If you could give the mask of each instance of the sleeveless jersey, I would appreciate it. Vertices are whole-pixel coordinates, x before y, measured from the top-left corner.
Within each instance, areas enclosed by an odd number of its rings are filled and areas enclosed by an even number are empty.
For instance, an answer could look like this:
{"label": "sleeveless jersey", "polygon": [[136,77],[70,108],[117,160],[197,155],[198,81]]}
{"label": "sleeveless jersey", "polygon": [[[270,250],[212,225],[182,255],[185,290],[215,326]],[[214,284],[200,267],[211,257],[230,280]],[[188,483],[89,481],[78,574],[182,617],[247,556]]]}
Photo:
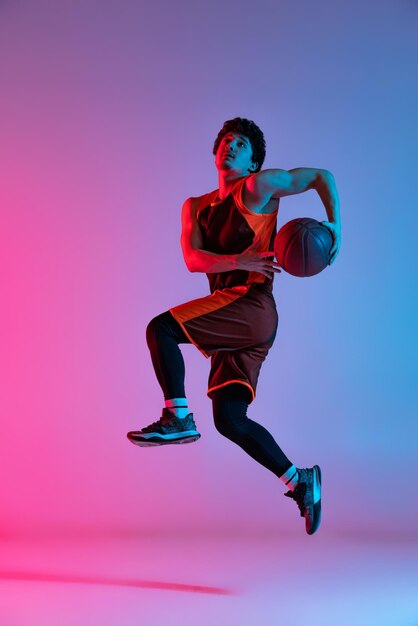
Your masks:
{"label": "sleeveless jersey", "polygon": [[[251,245],[256,237],[260,236],[259,252],[272,251],[277,228],[277,210],[270,214],[258,214],[246,208],[243,202],[243,190],[247,175],[236,183],[229,194],[221,201],[215,202],[218,189],[199,198],[197,210],[197,218],[203,239],[203,249],[217,254],[240,254]],[[227,272],[207,273],[211,293],[220,290],[242,286],[249,286],[256,283],[262,284],[267,291],[272,292],[273,277],[269,278],[258,272],[252,272],[244,270],[234,270]]]}

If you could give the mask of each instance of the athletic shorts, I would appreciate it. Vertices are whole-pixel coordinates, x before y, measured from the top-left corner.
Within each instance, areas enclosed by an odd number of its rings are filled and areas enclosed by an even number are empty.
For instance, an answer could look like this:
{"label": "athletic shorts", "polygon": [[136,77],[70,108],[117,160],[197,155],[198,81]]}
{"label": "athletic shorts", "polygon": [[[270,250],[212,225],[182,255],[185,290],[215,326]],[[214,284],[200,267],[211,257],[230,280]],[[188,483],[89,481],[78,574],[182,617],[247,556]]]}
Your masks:
{"label": "athletic shorts", "polygon": [[276,336],[278,321],[277,309],[272,293],[258,284],[254,284],[213,291],[211,295],[184,303],[170,309],[172,314],[190,340],[207,358],[211,357],[211,367],[209,377],[207,394],[210,398],[213,391],[232,383],[241,383],[249,389],[249,403],[255,399],[257,382],[261,366]]}

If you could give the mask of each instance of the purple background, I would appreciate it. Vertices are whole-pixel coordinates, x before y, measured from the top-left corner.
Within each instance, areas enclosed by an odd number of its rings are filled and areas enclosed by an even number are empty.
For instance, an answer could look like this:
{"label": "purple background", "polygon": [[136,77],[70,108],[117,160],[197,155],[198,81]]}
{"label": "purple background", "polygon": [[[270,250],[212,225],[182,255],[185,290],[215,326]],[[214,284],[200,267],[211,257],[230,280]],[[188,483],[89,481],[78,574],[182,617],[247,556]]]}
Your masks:
{"label": "purple background", "polygon": [[[0,388],[2,492],[0,501],[2,533],[166,530],[301,531],[279,480],[215,430],[205,386],[210,365],[192,345],[184,347],[187,396],[203,438],[195,445],[150,449],[135,448],[126,440],[126,432],[156,420],[163,404],[145,342],[145,328],[150,318],[173,305],[209,293],[205,275],[188,273],[179,244],[181,203],[218,186],[211,146],[224,120],[237,116],[252,118],[264,131],[268,145],[264,168],[320,167],[334,172],[341,200],[342,248],[333,266],[312,279],[300,279],[281,273],[273,286],[280,318],[276,341],[261,372],[258,393],[248,415],[265,425],[297,466],[322,465],[324,481],[324,527],[334,533],[414,534],[418,523],[418,503],[411,495],[418,468],[417,329],[417,272],[416,235],[418,216],[416,181],[418,133],[418,4],[412,0],[339,3],[323,0],[316,2],[143,2],[102,0],[59,2],[0,2],[0,203],[1,355]],[[328,219],[318,195],[313,191],[281,200],[278,227],[297,216]]]}

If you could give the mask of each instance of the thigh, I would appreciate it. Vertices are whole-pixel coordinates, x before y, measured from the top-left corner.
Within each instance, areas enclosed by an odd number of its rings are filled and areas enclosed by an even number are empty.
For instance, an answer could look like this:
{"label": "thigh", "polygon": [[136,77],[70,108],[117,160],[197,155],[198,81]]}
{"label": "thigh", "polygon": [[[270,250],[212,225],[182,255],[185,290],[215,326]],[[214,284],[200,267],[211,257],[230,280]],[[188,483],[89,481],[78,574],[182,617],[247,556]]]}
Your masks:
{"label": "thigh", "polygon": [[185,334],[182,328],[169,311],[165,311],[152,319],[148,324],[146,332],[148,341],[153,338],[159,339],[163,337],[168,337],[175,340],[178,343],[190,343],[190,339]]}
{"label": "thigh", "polygon": [[241,297],[237,291],[231,294],[232,290],[220,292],[216,292],[210,296],[190,302],[170,310],[183,329],[185,333],[198,348],[208,357],[219,351],[228,350],[243,350],[250,349],[256,346],[271,346],[276,334],[278,322],[278,315],[273,297],[253,288]]}
{"label": "thigh", "polygon": [[270,345],[266,345],[240,350],[231,351],[227,350],[221,350],[212,355],[211,360],[211,366],[208,383],[208,388],[207,395],[212,399],[213,393],[220,389],[225,388],[236,384],[247,389],[251,396],[249,402],[252,402],[255,398],[258,380],[262,364],[267,356]]}

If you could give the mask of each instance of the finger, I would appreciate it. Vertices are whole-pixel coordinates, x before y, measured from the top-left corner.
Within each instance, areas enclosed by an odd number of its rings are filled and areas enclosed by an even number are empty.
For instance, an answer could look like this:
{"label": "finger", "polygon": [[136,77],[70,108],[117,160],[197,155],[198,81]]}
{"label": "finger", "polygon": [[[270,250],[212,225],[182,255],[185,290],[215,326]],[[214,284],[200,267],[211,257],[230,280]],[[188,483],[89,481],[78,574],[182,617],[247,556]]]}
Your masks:
{"label": "finger", "polygon": [[268,266],[270,265],[265,265],[264,268],[267,271],[271,271],[279,273],[281,272],[281,269],[277,266],[272,266],[274,265]]}
{"label": "finger", "polygon": [[329,265],[330,265],[334,262],[336,255],[337,254],[333,254],[330,258],[330,260]]}
{"label": "finger", "polygon": [[264,257],[262,258],[269,257],[275,257],[275,253],[273,251],[270,251],[266,252],[262,252],[260,253],[260,257]]}
{"label": "finger", "polygon": [[[281,271],[281,269],[274,267],[267,267],[269,268],[265,268],[261,271],[265,272],[274,273],[280,273]],[[260,271],[259,269],[258,271]]]}
{"label": "finger", "polygon": [[[259,269],[258,272],[269,278],[272,278],[274,275],[274,270],[272,271],[265,269]],[[279,271],[281,270],[277,270],[275,271]]]}

